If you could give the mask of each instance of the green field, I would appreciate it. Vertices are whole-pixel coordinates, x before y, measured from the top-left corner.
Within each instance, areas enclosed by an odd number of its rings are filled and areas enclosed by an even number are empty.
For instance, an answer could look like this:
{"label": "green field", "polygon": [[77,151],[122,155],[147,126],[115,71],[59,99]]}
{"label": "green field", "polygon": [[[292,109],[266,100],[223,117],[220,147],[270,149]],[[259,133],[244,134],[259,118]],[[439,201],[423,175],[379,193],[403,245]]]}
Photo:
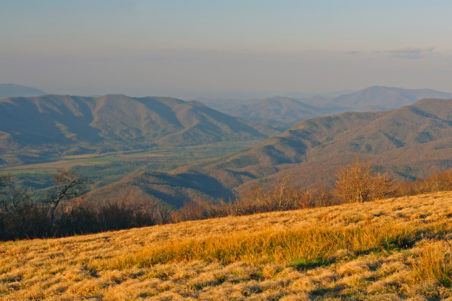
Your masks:
{"label": "green field", "polygon": [[51,179],[58,169],[62,168],[76,171],[81,175],[89,178],[94,181],[94,187],[100,187],[118,180],[128,174],[143,171],[153,171],[162,172],[169,171],[184,166],[203,165],[223,157],[248,148],[258,143],[261,140],[251,140],[253,141],[227,142],[184,147],[156,147],[146,151],[140,150],[133,152],[124,152],[89,154],[63,156],[57,160],[34,164],[27,164],[15,166],[4,166],[0,168],[0,175],[4,175],[9,174],[18,180],[19,185],[26,187],[30,187],[36,190],[44,189],[52,185]]}

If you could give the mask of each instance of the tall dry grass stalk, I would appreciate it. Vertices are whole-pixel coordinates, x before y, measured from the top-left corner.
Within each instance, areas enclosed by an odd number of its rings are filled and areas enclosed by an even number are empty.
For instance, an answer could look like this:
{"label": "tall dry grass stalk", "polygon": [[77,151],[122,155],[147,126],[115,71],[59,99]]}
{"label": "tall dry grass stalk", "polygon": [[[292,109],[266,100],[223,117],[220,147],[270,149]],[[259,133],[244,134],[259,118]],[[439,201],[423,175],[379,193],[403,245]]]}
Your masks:
{"label": "tall dry grass stalk", "polygon": [[426,280],[435,279],[445,286],[450,288],[452,285],[452,242],[448,241],[433,241],[428,243],[420,249],[417,255],[412,261],[413,270],[412,275],[413,282],[417,283]]}
{"label": "tall dry grass stalk", "polygon": [[407,224],[401,225],[381,224],[377,225],[338,227],[310,227],[294,229],[275,229],[251,233],[247,232],[238,232],[227,235],[214,235],[201,239],[192,238],[164,243],[159,247],[144,248],[138,252],[114,258],[90,261],[87,265],[95,269],[118,269],[134,267],[148,267],[158,263],[165,263],[177,261],[190,261],[194,260],[217,261],[226,264],[238,261],[257,262],[300,263],[307,266],[332,262],[335,254],[338,250],[346,250],[352,254],[360,254],[375,250],[395,248],[406,248],[412,246],[422,233],[428,231],[431,235],[441,233],[448,229],[448,225],[442,224],[427,227],[421,224]]}

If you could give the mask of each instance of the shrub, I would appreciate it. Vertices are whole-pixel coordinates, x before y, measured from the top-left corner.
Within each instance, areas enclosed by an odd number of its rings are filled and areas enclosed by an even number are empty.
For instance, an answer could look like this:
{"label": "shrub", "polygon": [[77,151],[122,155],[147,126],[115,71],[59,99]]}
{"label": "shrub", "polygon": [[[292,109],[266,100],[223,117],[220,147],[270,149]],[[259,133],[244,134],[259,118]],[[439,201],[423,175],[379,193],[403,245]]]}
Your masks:
{"label": "shrub", "polygon": [[413,195],[431,192],[440,191],[445,191],[452,190],[452,170],[450,169],[445,171],[441,172],[434,173],[425,179],[418,179],[413,182],[409,182],[397,183],[396,191],[395,192],[397,196]]}
{"label": "shrub", "polygon": [[229,215],[229,211],[230,205],[220,201],[220,204],[213,204],[215,203],[199,200],[194,201],[185,203],[181,208],[172,212],[172,222],[178,222],[188,220],[197,220],[210,218],[217,217],[221,217]]}
{"label": "shrub", "polygon": [[253,214],[254,213],[276,211],[291,210],[309,207],[310,205],[308,196],[305,190],[294,185],[290,185],[288,177],[285,177],[274,183],[269,185],[265,189],[261,186],[256,185],[246,192],[245,192],[241,198],[231,205],[230,210],[230,214],[235,215]]}
{"label": "shrub", "polygon": [[357,159],[351,164],[341,168],[337,174],[335,193],[346,202],[352,203],[357,202],[361,203],[375,199],[387,197],[394,195],[395,190],[394,185],[394,181],[390,179],[388,175],[379,173],[373,174],[369,163]]}

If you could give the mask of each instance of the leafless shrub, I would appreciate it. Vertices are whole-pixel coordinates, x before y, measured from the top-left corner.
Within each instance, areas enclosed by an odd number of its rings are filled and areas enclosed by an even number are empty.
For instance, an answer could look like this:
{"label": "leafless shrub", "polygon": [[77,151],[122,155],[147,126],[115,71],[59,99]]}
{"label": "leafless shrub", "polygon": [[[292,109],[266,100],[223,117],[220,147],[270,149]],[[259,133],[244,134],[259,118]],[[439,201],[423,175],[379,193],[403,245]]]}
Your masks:
{"label": "leafless shrub", "polygon": [[412,195],[420,194],[424,193],[440,191],[447,191],[452,190],[452,169],[441,172],[438,172],[431,175],[425,179],[419,179],[413,182],[405,182],[397,183],[396,192],[395,192],[397,196]]}
{"label": "leafless shrub", "polygon": [[255,185],[247,192],[243,194],[243,196],[230,206],[230,214],[235,215],[240,215],[257,213],[262,212],[277,211],[290,210],[308,207],[309,205],[306,199],[306,192],[302,189],[293,185],[290,185],[287,176],[274,183],[269,185],[265,188],[261,186]]}
{"label": "leafless shrub", "polygon": [[395,189],[394,182],[388,175],[379,173],[373,174],[371,168],[370,164],[359,159],[357,159],[351,164],[343,167],[338,171],[335,186],[335,193],[346,202],[352,203],[357,202],[361,203],[375,199],[387,197],[394,195]]}
{"label": "leafless shrub", "polygon": [[176,222],[188,220],[197,220],[210,218],[217,217],[223,217],[229,215],[230,204],[219,202],[218,204],[210,202],[199,200],[194,201],[185,203],[181,208],[172,212],[172,221]]}

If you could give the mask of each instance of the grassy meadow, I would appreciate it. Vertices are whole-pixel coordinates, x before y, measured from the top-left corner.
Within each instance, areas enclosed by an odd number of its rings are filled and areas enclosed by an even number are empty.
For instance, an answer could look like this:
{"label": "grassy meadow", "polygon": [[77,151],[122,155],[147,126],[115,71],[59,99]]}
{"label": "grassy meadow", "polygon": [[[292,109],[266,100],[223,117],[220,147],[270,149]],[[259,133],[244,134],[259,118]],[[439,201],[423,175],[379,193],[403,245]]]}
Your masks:
{"label": "grassy meadow", "polygon": [[452,192],[439,192],[429,194],[328,207],[203,220],[56,239],[42,239],[0,242],[0,300],[129,300],[142,299],[171,300],[191,299],[218,300],[406,300],[444,300],[452,298]]}

